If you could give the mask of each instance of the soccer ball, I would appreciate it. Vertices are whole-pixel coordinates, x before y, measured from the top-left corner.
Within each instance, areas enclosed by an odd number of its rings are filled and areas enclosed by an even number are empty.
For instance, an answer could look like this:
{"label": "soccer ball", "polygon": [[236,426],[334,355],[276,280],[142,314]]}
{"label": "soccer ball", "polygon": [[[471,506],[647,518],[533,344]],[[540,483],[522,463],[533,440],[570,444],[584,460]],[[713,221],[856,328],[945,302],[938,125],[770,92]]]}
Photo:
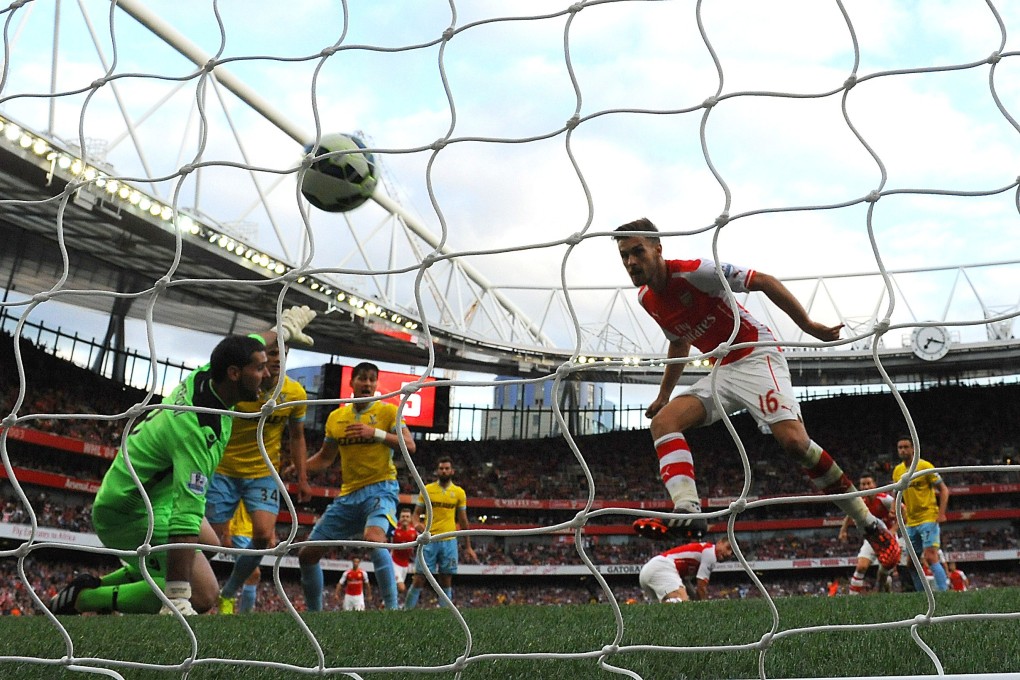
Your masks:
{"label": "soccer ball", "polygon": [[305,173],[301,187],[302,193],[313,206],[327,212],[345,212],[357,208],[370,198],[378,183],[374,156],[371,152],[357,151],[367,148],[360,138],[351,134],[335,133],[322,136],[318,147],[309,144],[305,149],[306,153],[315,152],[316,156],[338,151],[356,151],[358,152],[317,159]]}

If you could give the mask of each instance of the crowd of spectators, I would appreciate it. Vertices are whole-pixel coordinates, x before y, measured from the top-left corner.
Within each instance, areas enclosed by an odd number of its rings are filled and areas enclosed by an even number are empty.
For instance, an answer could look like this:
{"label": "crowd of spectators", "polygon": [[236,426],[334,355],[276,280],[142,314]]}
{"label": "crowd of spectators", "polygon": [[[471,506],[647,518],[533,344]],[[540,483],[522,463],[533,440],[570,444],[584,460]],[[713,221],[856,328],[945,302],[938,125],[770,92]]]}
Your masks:
{"label": "crowd of spectators", "polygon": [[[62,502],[50,499],[47,493],[28,489],[26,493],[32,510],[35,514],[37,526],[55,528],[65,531],[78,532],[93,532],[91,518],[92,504],[90,500],[81,500],[77,502]],[[0,512],[0,521],[6,524],[31,524],[31,519],[27,508],[15,495],[9,486],[0,487],[2,502],[2,512]]]}
{"label": "crowd of spectators", "polygon": [[[440,454],[454,457],[458,481],[473,497],[529,499],[587,499],[588,485],[583,469],[563,436],[531,440],[446,441],[425,438],[419,441],[414,461],[424,479],[430,477]],[[937,466],[998,465],[1016,455],[1020,440],[1020,383],[991,386],[945,386],[902,394],[921,438],[922,454]],[[102,415],[120,414],[145,396],[143,391],[119,385],[59,359],[23,340],[20,349],[28,380],[26,397],[17,413],[20,426],[48,431],[90,442],[117,446],[124,421],[102,419]],[[805,401],[802,410],[815,439],[825,446],[853,478],[866,470],[877,472],[883,484],[895,462],[895,438],[908,429],[902,414],[890,394],[864,394]],[[597,500],[662,500],[664,496],[649,433],[644,429],[576,437],[576,443],[593,478]],[[738,496],[746,483],[737,447],[722,423],[688,432],[703,497]],[[762,436],[746,414],[734,418],[734,427],[745,445],[751,466],[750,495],[806,494],[810,488],[798,469],[793,471],[771,437]],[[14,369],[10,335],[0,340],[0,412],[10,413],[19,395],[20,381]],[[948,484],[1020,482],[1020,468],[1015,471],[962,471],[945,474]],[[340,485],[336,466],[312,481],[331,488]],[[402,493],[418,493],[411,474],[403,469],[401,477]],[[315,451],[323,433],[309,431],[309,451]],[[84,417],[64,419],[68,413]]]}
{"label": "crowd of spectators", "polygon": [[[24,396],[15,415],[19,418],[17,425],[81,440],[90,443],[117,446],[125,422],[120,419],[103,418],[122,413],[146,397],[146,392],[108,380],[70,362],[58,359],[45,350],[22,338],[19,349],[26,379]],[[13,337],[4,331],[0,336],[0,416],[12,414],[21,394],[22,385],[15,362]]]}
{"label": "crowd of spectators", "polygon": [[[453,441],[421,439],[413,462],[428,482],[440,454],[454,457],[458,482],[472,498],[587,500],[588,484],[584,469],[563,437],[523,441]],[[902,394],[920,435],[923,455],[938,466],[1000,465],[1007,459],[1015,460],[1020,434],[1020,384],[979,387],[949,386]],[[124,421],[102,417],[121,413],[145,397],[145,392],[112,383],[22,340],[21,354],[26,374],[31,376],[17,411],[17,426],[41,430],[92,443],[118,446]],[[907,429],[902,414],[890,395],[870,394],[804,402],[804,416],[815,438],[828,448],[851,476],[873,470],[884,484],[894,463],[894,439]],[[648,430],[631,430],[575,438],[593,480],[596,500],[665,500]],[[737,496],[745,485],[743,466],[732,438],[721,424],[689,433],[703,497]],[[771,438],[760,435],[747,415],[734,418],[735,429],[746,446],[751,472],[750,495],[808,494],[810,487],[799,471],[792,469]],[[859,543],[838,543],[835,529],[777,535],[751,534],[737,538],[747,560],[854,555]],[[555,537],[526,542],[479,537],[474,542],[483,563],[516,565],[581,564],[576,547]],[[7,440],[5,450],[12,466],[60,474],[74,480],[99,481],[109,460]],[[91,503],[87,494],[61,493],[24,485],[38,525],[70,531],[91,531]],[[1016,525],[1003,520],[990,524],[963,521],[943,528],[948,550],[1015,549],[1018,544]],[[474,588],[467,601],[482,606],[551,599],[560,602],[587,601],[590,592],[565,586],[553,588],[538,586],[500,591],[486,587]],[[586,554],[597,564],[638,564],[651,556],[658,547],[639,541],[625,543],[590,540]],[[11,336],[0,337],[0,411],[6,416],[14,411],[21,395],[21,382],[14,365]],[[839,516],[833,504],[804,503],[752,509],[742,519]],[[550,525],[571,518],[546,510],[491,512],[485,522],[495,527],[508,524]],[[1020,482],[1020,468],[951,472],[943,475],[951,485]],[[1017,494],[955,496],[951,509],[1016,508]],[[28,524],[29,514],[7,481],[0,484],[3,523]],[[65,582],[69,568],[32,559],[32,588],[43,594],[50,589],[49,577]],[[25,611],[15,583],[0,590],[0,611]],[[337,487],[340,482],[336,466],[312,481],[322,486]],[[402,492],[416,495],[417,487],[400,459]],[[793,584],[776,592],[814,594],[816,584]],[[592,523],[629,524],[630,516],[605,515]],[[317,450],[322,433],[309,431],[309,451]],[[318,513],[330,499],[322,498],[302,509]],[[271,587],[265,596],[268,608],[274,606]],[[11,560],[4,560],[0,567],[9,571]]]}
{"label": "crowd of spectators", "polygon": [[[946,386],[902,394],[920,435],[923,456],[937,466],[1001,465],[1010,456],[1015,458],[1020,441],[1020,383],[991,386]],[[476,496],[502,498],[587,498],[588,489],[584,474],[565,439],[558,437],[527,441],[420,441],[414,460],[419,469],[429,471],[438,455],[450,455],[457,463],[458,481]],[[896,463],[895,440],[909,428],[890,394],[866,394],[803,402],[803,414],[815,440],[822,444],[853,478],[866,471],[877,473],[884,484]],[[664,498],[649,431],[633,430],[578,437],[575,441],[593,475],[597,499],[642,500]],[[723,424],[687,432],[703,497],[738,496],[745,483],[743,467],[737,448]],[[811,488],[798,469],[793,468],[772,438],[760,434],[747,414],[735,417],[733,423],[747,450],[751,473],[750,495],[804,494]],[[946,473],[948,484],[1020,482],[1020,465],[1014,471],[963,471]],[[415,491],[407,479],[405,492]]]}

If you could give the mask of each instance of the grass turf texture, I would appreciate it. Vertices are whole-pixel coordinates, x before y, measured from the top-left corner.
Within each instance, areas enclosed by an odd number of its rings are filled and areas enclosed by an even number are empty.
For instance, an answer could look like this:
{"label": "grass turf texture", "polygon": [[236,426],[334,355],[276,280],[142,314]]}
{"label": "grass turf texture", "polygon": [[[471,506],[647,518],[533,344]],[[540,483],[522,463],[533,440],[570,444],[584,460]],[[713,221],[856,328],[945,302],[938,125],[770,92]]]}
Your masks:
{"label": "grass turf texture", "polygon": [[[769,678],[825,676],[936,674],[935,665],[910,637],[910,626],[852,631],[800,632],[786,636],[782,632],[804,627],[910,621],[928,609],[923,594],[895,594],[832,598],[793,597],[777,600],[781,626],[765,657],[764,670]],[[461,678],[553,678],[560,680],[624,677],[600,668],[597,656],[615,640],[616,624],[609,605],[521,606],[463,610],[471,632],[471,661],[464,667]],[[660,605],[623,605],[625,630],[619,652],[607,656],[607,663],[650,678],[759,678],[759,652],[755,650],[684,652],[645,649],[644,645],[689,646],[752,645],[771,629],[772,615],[763,599]],[[467,651],[467,635],[449,611],[421,609],[409,612],[331,612],[302,616],[322,646],[326,668],[353,670],[373,678],[454,678],[455,672],[430,670],[450,666]],[[227,617],[207,616],[190,618],[198,639],[198,662],[190,669],[189,680],[240,678],[248,680],[314,677],[318,661],[313,644],[287,614],[257,614]],[[937,653],[946,673],[994,673],[1020,670],[1020,588],[937,594],[935,616],[1003,612],[1013,616],[997,620],[939,622],[919,628],[920,637]],[[74,644],[74,655],[81,666],[106,666],[131,679],[182,677],[182,670],[169,668],[183,663],[191,653],[190,639],[174,618],[159,616],[60,617]],[[44,616],[0,618],[0,678],[84,678],[60,664],[66,650],[61,633]],[[490,658],[486,654],[524,654],[549,653],[586,655],[575,659]],[[163,664],[163,670],[97,663],[99,657],[137,664]],[[228,661],[235,659],[259,660],[276,665],[268,668]],[[365,672],[381,666],[403,666],[398,672]],[[47,664],[27,662],[15,657],[48,658]],[[414,667],[431,669],[426,673],[414,673]]]}

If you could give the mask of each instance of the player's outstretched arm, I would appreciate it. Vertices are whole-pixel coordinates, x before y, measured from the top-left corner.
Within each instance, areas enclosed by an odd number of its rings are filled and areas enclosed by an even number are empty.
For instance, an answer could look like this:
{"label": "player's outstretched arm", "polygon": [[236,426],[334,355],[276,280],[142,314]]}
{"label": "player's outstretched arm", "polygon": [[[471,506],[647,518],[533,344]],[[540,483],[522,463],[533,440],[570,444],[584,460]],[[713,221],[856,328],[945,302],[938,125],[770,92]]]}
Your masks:
{"label": "player's outstretched arm", "polygon": [[279,337],[282,337],[284,343],[293,346],[302,346],[311,347],[314,343],[314,339],[304,333],[304,328],[316,317],[318,313],[306,306],[295,306],[282,311],[280,324],[257,333],[267,345],[272,345],[277,343]]}
{"label": "player's outstretched arm", "polygon": [[844,519],[841,525],[838,535],[838,539],[842,542],[848,542],[849,538],[848,532],[850,524],[852,523],[852,519],[848,514]]}
{"label": "player's outstretched arm", "polygon": [[284,342],[292,345],[312,347],[314,343],[314,339],[304,333],[304,329],[315,317],[318,313],[306,306],[294,306],[282,312],[278,332],[282,337]]}
{"label": "player's outstretched arm", "polygon": [[770,300],[793,320],[803,331],[820,340],[827,341],[838,340],[843,325],[827,326],[811,320],[807,312],[799,301],[785,285],[773,276],[757,271],[748,286],[749,290],[763,292]]}

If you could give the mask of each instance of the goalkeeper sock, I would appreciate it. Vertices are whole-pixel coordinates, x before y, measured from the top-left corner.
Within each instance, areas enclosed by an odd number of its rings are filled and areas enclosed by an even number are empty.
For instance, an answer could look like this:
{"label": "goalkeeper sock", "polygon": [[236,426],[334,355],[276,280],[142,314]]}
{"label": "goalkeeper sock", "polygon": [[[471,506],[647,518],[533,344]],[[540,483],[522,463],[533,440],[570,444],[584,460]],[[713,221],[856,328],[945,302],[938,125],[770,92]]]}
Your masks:
{"label": "goalkeeper sock", "polygon": [[415,586],[410,585],[407,590],[404,606],[405,611],[406,610],[414,609],[418,602],[420,590]]}
{"label": "goalkeeper sock", "polygon": [[221,590],[221,595],[226,598],[230,599],[236,596],[238,591],[254,570],[261,564],[262,555],[238,555],[230,575]]}
{"label": "goalkeeper sock", "polygon": [[245,584],[242,589],[241,593],[239,611],[242,613],[248,613],[254,610],[257,597],[257,586],[253,584],[251,585]]}
{"label": "goalkeeper sock", "polygon": [[110,586],[121,585],[127,583],[133,583],[142,580],[140,573],[137,568],[131,568],[122,567],[99,578],[102,586]]}
{"label": "goalkeeper sock", "polygon": [[382,597],[386,609],[398,609],[399,607],[391,551],[385,548],[375,548],[372,552],[372,559],[377,586]]}
{"label": "goalkeeper sock", "polygon": [[[449,599],[452,604],[453,598],[453,591],[452,587],[446,587],[442,589],[444,593]],[[445,602],[444,605],[445,607]]]}
{"label": "goalkeeper sock", "polygon": [[[116,611],[128,614],[156,614],[161,610],[162,603],[147,582],[143,581],[82,590],[77,599],[76,606],[80,612],[109,612]],[[163,588],[163,578],[156,579],[157,586]]]}
{"label": "goalkeeper sock", "polygon": [[312,612],[322,611],[323,573],[320,564],[316,562],[313,564],[301,564],[300,569],[302,589],[304,594],[307,611]]}

